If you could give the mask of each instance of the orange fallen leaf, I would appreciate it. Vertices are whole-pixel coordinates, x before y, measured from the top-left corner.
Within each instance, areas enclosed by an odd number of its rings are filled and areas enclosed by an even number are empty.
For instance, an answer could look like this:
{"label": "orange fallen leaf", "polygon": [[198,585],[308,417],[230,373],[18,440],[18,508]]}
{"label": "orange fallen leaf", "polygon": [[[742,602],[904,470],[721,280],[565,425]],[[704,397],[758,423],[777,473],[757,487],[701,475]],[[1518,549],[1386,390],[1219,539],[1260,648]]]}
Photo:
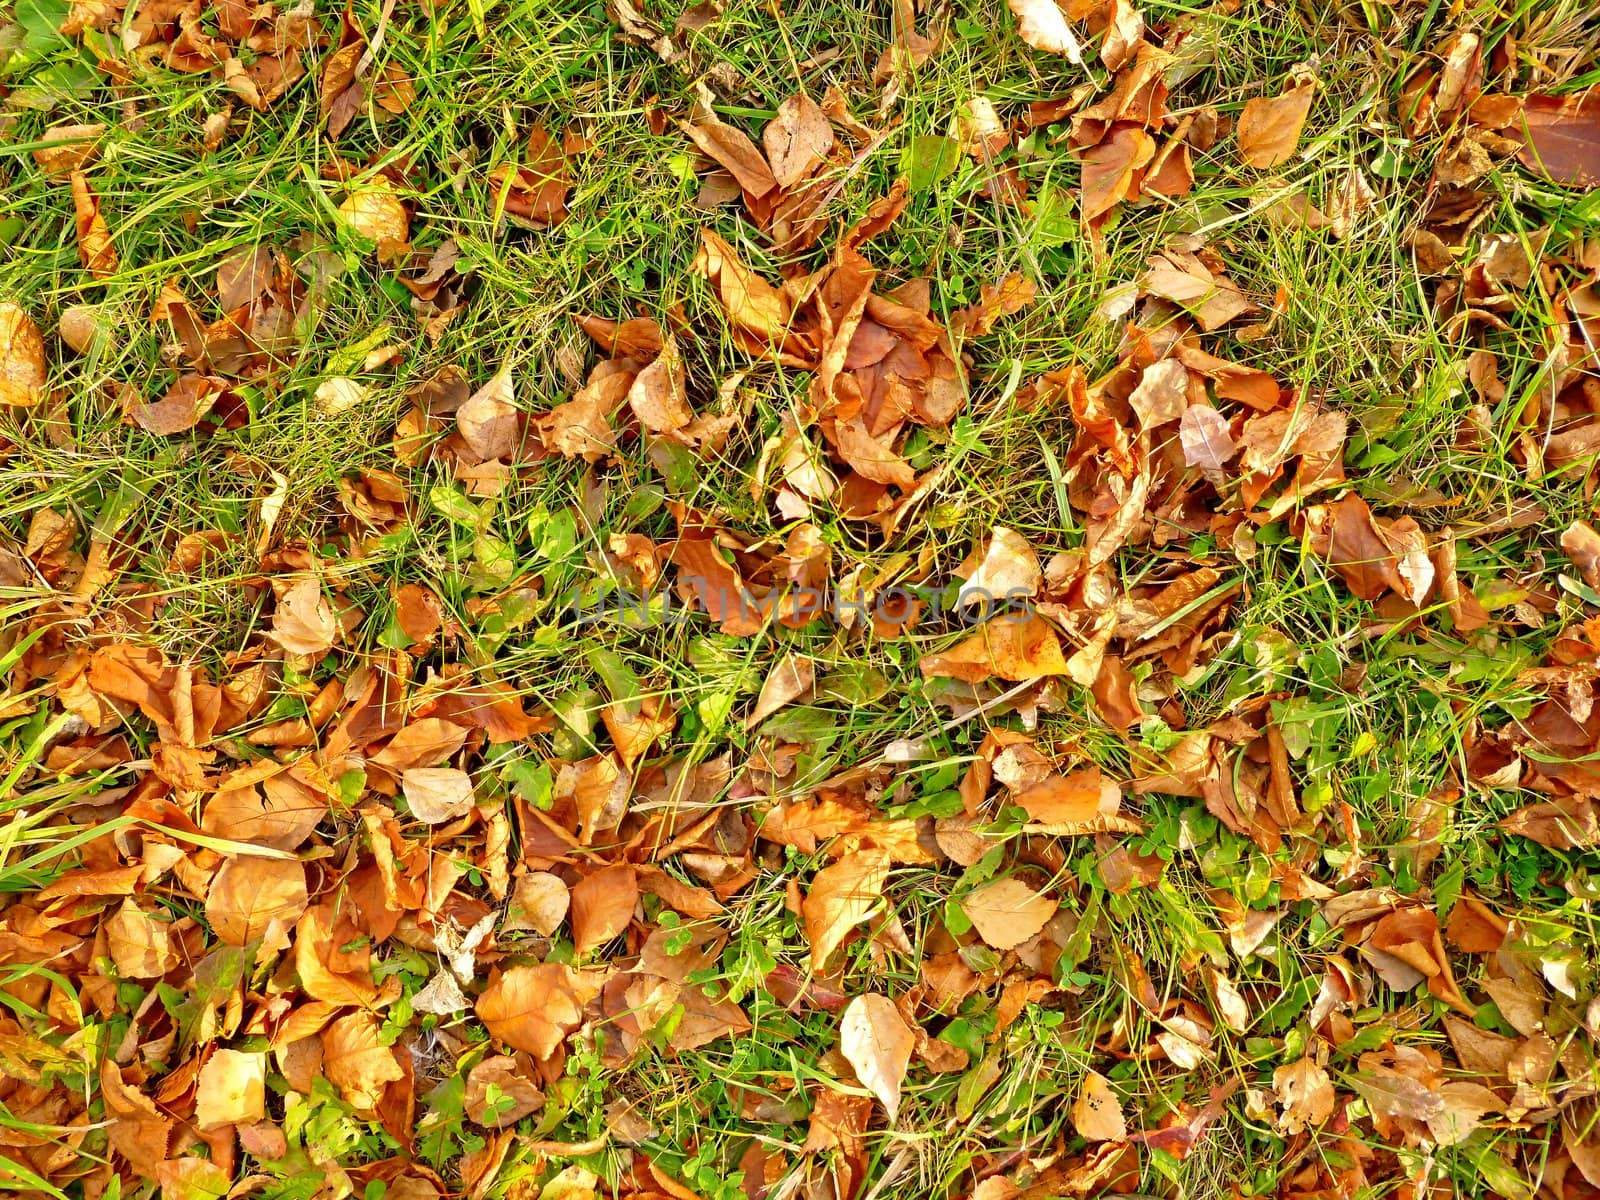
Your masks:
{"label": "orange fallen leaf", "polygon": [[949,651],[924,657],[919,667],[925,677],[952,677],[976,684],[994,676],[1015,682],[1068,673],[1056,631],[1041,617],[1034,614],[1022,618],[1003,616],[985,624],[972,636]]}
{"label": "orange fallen leaf", "polygon": [[961,909],[987,944],[1001,950],[1012,949],[1038,934],[1059,908],[1057,901],[1036,891],[1019,879],[1012,877],[986,884],[970,892],[961,902]]}
{"label": "orange fallen leaf", "polygon": [[108,278],[118,270],[118,259],[112,244],[111,233],[101,212],[100,202],[81,171],[74,170],[69,173],[75,212],[75,220],[80,260],[85,269],[97,280]]}
{"label": "orange fallen leaf", "polygon": [[198,1074],[195,1101],[195,1120],[197,1128],[204,1132],[228,1126],[253,1122],[265,1116],[265,1084],[266,1054],[262,1052],[244,1052],[219,1048],[212,1051]]}
{"label": "orange fallen leaf", "polygon": [[528,966],[512,966],[494,977],[476,1003],[476,1013],[494,1037],[514,1049],[523,1050],[541,1060],[549,1058],[570,1032],[582,1023],[585,1005],[599,992],[602,977],[594,972],[581,972],[565,965],[545,963]]}
{"label": "orange fallen leaf", "polygon": [[1119,1099],[1105,1077],[1094,1071],[1088,1071],[1085,1076],[1071,1110],[1073,1124],[1079,1135],[1091,1142],[1115,1142],[1123,1140],[1127,1134],[1126,1122]]}
{"label": "orange fallen leaf", "polygon": [[818,871],[802,904],[807,939],[811,946],[811,963],[814,971],[823,972],[828,960],[852,930],[867,918],[880,899],[888,878],[889,858],[884,851],[869,848],[845,854],[836,862]]}
{"label": "orange fallen leaf", "polygon": [[1241,158],[1249,166],[1265,169],[1281,165],[1292,156],[1296,148],[1316,90],[1315,82],[1305,80],[1274,98],[1256,97],[1247,102],[1238,122],[1238,135]]}
{"label": "orange fallen leaf", "polygon": [[300,861],[269,859],[237,858],[226,862],[213,879],[206,897],[205,911],[208,922],[219,939],[230,945],[244,946],[259,938],[285,945],[288,930],[294,927],[306,909],[308,898],[305,868]]}
{"label": "orange fallen leaf", "polygon": [[633,917],[639,894],[637,875],[632,865],[619,864],[596,871],[580,880],[571,890],[571,918],[575,953],[585,954],[625,932]]}
{"label": "orange fallen leaf", "polygon": [[339,625],[331,607],[323,595],[321,581],[314,576],[308,576],[289,588],[280,599],[274,611],[272,636],[288,653],[309,656],[318,656],[330,650],[340,634]]}
{"label": "orange fallen leaf", "polygon": [[43,339],[39,328],[21,307],[13,303],[0,303],[0,405],[19,407],[32,406],[44,398],[47,379]]}

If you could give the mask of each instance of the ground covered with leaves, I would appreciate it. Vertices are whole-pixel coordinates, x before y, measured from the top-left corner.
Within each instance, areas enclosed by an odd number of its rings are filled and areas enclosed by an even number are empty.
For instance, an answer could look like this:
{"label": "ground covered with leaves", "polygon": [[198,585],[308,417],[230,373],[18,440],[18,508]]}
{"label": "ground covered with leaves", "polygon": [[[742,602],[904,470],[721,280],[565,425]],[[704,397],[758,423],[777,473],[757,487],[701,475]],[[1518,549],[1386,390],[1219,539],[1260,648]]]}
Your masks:
{"label": "ground covered with leaves", "polygon": [[883,1197],[1600,1197],[1600,534],[1591,526],[1600,472],[1600,19],[1583,0],[1361,3],[906,0],[420,0],[13,0],[0,33],[0,1186],[33,1198],[878,1200]]}

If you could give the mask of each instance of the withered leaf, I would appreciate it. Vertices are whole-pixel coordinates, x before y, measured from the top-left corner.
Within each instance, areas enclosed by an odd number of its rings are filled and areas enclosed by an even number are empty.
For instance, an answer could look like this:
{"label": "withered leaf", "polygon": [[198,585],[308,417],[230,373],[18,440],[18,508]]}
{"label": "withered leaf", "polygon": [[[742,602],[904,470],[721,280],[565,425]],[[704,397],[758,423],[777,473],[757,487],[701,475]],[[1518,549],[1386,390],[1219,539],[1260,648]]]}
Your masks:
{"label": "withered leaf", "polygon": [[1057,901],[1036,891],[1019,879],[1012,877],[995,881],[975,889],[961,901],[961,909],[985,942],[997,949],[1008,950],[1020,945],[1039,933],[1058,909]]}
{"label": "withered leaf", "polygon": [[1247,102],[1238,122],[1238,135],[1241,158],[1249,166],[1266,169],[1280,165],[1292,156],[1296,148],[1315,93],[1315,83],[1305,80],[1276,97],[1256,97]]}
{"label": "withered leaf", "polygon": [[632,865],[618,864],[597,870],[581,879],[571,890],[571,918],[575,952],[584,954],[620,935],[632,920],[639,895],[637,875]]}
{"label": "withered leaf", "polygon": [[687,401],[685,368],[675,339],[669,335],[663,339],[661,351],[655,360],[638,373],[627,393],[628,404],[642,425],[653,433],[670,433],[681,429],[693,420],[694,414]]}
{"label": "withered leaf", "polygon": [[307,576],[285,591],[274,610],[272,636],[288,653],[309,656],[318,656],[330,650],[340,634],[339,624],[331,606],[323,595],[321,582],[316,576]]}
{"label": "withered leaf", "polygon": [[917,1039],[893,1001],[883,995],[865,994],[854,998],[846,1007],[840,1023],[841,1052],[855,1071],[858,1079],[883,1105],[891,1122],[897,1120],[903,1080]]}
{"label": "withered leaf", "polygon": [[1127,1127],[1120,1101],[1107,1079],[1097,1072],[1089,1071],[1085,1076],[1071,1110],[1073,1124],[1079,1135],[1091,1142],[1121,1142],[1127,1135]]}
{"label": "withered leaf", "polygon": [[213,879],[206,898],[205,913],[214,933],[225,943],[242,946],[262,938],[282,940],[306,910],[308,899],[305,867],[301,862],[292,860],[237,858],[226,862]]}
{"label": "withered leaf", "polygon": [[92,190],[82,171],[72,170],[70,174],[70,184],[74,203],[77,237],[80,260],[83,266],[95,280],[103,280],[115,274],[119,265],[108,226],[101,212],[100,200]]}
{"label": "withered leaf", "polygon": [[1525,98],[1521,121],[1508,131],[1524,143],[1518,157],[1522,163],[1559,184],[1585,188],[1600,187],[1600,97],[1589,91],[1567,96],[1534,95]]}
{"label": "withered leaf", "polygon": [[195,1100],[195,1122],[200,1131],[209,1131],[232,1125],[254,1122],[265,1116],[265,1088],[266,1054],[262,1052],[245,1052],[219,1048],[212,1050],[198,1075]]}
{"label": "withered leaf", "polygon": [[39,328],[22,308],[14,303],[0,303],[0,405],[23,407],[32,406],[44,398],[47,379],[43,339]]}
{"label": "withered leaf", "polygon": [[125,408],[125,415],[129,421],[148,432],[161,435],[172,435],[192,430],[212,409],[227,390],[225,382],[215,377],[186,373],[178,379],[161,399],[150,405],[135,397]]}
{"label": "withered leaf", "polygon": [[1055,0],[1008,0],[1011,10],[1017,20],[1018,34],[1027,45],[1044,52],[1064,55],[1074,64],[1083,66],[1082,48],[1069,26],[1065,15]]}
{"label": "withered leaf", "polygon": [[461,769],[445,767],[418,767],[402,771],[401,782],[407,805],[417,819],[428,825],[444,824],[466,814],[476,803],[471,777]]}
{"label": "withered leaf", "polygon": [[975,683],[994,677],[1016,682],[1067,673],[1067,667],[1057,634],[1041,616],[1031,614],[1022,618],[1010,615],[989,621],[973,635],[949,651],[924,657],[920,666],[925,677],[947,676]]}
{"label": "withered leaf", "polygon": [[599,992],[600,978],[596,973],[579,971],[564,965],[544,963],[528,966],[513,966],[494,977],[476,1003],[476,1012],[492,1035],[504,1044],[546,1060],[582,1021],[585,1005]]}
{"label": "withered leaf", "polygon": [[812,969],[821,973],[834,952],[854,928],[867,918],[880,899],[888,878],[889,858],[883,850],[865,849],[845,854],[836,862],[818,871],[802,904],[807,939],[811,946]]}
{"label": "withered leaf", "polygon": [[763,142],[773,178],[779,188],[787,190],[806,179],[824,160],[834,144],[834,134],[830,123],[820,107],[802,91],[784,101],[778,107],[777,116],[763,129]]}

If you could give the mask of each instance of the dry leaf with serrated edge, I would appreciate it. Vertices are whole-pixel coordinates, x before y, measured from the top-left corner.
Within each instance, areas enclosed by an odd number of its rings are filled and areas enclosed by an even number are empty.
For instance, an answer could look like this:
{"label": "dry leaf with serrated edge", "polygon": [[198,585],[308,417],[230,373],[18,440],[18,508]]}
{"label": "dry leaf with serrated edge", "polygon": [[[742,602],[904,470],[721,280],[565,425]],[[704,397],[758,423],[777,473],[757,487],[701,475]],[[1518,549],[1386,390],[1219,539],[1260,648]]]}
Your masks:
{"label": "dry leaf with serrated edge", "polygon": [[245,1124],[262,1119],[265,1115],[265,1082],[266,1054],[262,1052],[244,1052],[227,1049],[214,1049],[197,1075],[195,1099],[195,1122],[198,1130],[205,1132],[232,1125]]}
{"label": "dry leaf with serrated edge", "polygon": [[1076,65],[1083,66],[1082,48],[1069,26],[1065,15],[1054,0],[1009,0],[1011,10],[1017,20],[1018,34],[1029,47],[1049,53],[1063,54]]}
{"label": "dry leaf with serrated edge", "polygon": [[1237,129],[1241,158],[1249,166],[1265,169],[1281,165],[1292,156],[1297,146],[1315,91],[1315,83],[1305,81],[1274,98],[1256,97],[1247,102],[1239,118]]}
{"label": "dry leaf with serrated edge", "polygon": [[244,946],[259,939],[282,940],[307,909],[308,895],[304,863],[292,860],[237,858],[226,862],[212,880],[205,902],[206,918],[216,936],[226,944]]}
{"label": "dry leaf with serrated edge", "polygon": [[1105,1077],[1091,1070],[1085,1076],[1071,1110],[1073,1125],[1079,1135],[1091,1142],[1117,1142],[1126,1139],[1127,1127],[1120,1101]]}
{"label": "dry leaf with serrated edge", "polygon": [[443,824],[464,815],[472,809],[475,803],[473,783],[469,775],[460,769],[445,767],[420,767],[404,771],[401,776],[402,790],[411,813],[419,820],[428,825]]}
{"label": "dry leaf with serrated edge", "polygon": [[271,637],[289,653],[308,656],[318,656],[327,652],[338,638],[339,625],[331,607],[324,597],[320,580],[311,575],[293,585],[279,600],[274,612]]}
{"label": "dry leaf with serrated edge", "polygon": [[817,872],[801,905],[814,970],[820,973],[833,953],[855,927],[867,918],[880,899],[888,878],[889,860],[885,851],[874,849],[864,849],[845,854],[836,862]]}
{"label": "dry leaf with serrated edge", "polygon": [[961,901],[960,908],[985,942],[996,949],[1007,950],[1022,944],[1040,932],[1059,907],[1057,901],[1035,890],[1017,878],[1006,878],[976,888]]}
{"label": "dry leaf with serrated edge", "polygon": [[1299,1133],[1308,1126],[1318,1126],[1327,1121],[1333,1112],[1336,1098],[1332,1082],[1326,1071],[1311,1058],[1302,1058],[1297,1061],[1279,1066],[1273,1073],[1273,1087],[1281,1112],[1277,1122],[1278,1131],[1291,1135]]}
{"label": "dry leaf with serrated edge", "polygon": [[867,994],[856,997],[847,1005],[840,1024],[841,1052],[855,1071],[858,1079],[883,1105],[891,1122],[897,1119],[903,1081],[917,1039],[892,1000],[882,995]]}
{"label": "dry leaf with serrated edge", "polygon": [[1221,470],[1237,453],[1227,420],[1214,408],[1204,403],[1188,406],[1180,420],[1179,435],[1186,465],[1204,470]]}
{"label": "dry leaf with serrated edge", "polygon": [[23,309],[14,303],[0,303],[0,405],[29,408],[45,396],[47,374],[43,339],[39,328]]}

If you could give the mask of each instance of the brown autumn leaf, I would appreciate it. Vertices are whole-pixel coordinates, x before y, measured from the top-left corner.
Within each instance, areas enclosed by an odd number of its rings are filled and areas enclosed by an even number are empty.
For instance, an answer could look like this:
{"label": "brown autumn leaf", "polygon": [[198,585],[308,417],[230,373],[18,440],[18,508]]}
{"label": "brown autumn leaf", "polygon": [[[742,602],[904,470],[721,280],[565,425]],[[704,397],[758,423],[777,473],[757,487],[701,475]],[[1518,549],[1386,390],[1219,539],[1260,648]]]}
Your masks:
{"label": "brown autumn leaf", "polygon": [[242,247],[226,257],[217,265],[216,276],[218,303],[226,312],[254,303],[271,286],[275,265],[274,256],[269,246],[258,244],[254,246]]}
{"label": "brown autumn leaf", "polygon": [[888,878],[889,858],[886,852],[874,847],[845,853],[834,863],[817,872],[802,903],[802,911],[807,939],[810,944],[812,968],[819,973],[825,970],[828,960],[853,929],[868,917],[879,901]]}
{"label": "brown autumn leaf", "polygon": [[1128,400],[1130,406],[1138,416],[1141,429],[1149,430],[1184,417],[1188,404],[1190,374],[1187,367],[1178,359],[1169,358],[1158,361],[1145,368]]}
{"label": "brown autumn leaf", "polygon": [[566,919],[571,900],[568,885],[556,875],[540,871],[531,871],[517,879],[500,932],[529,930],[545,937],[551,937]]}
{"label": "brown autumn leaf", "polygon": [[69,173],[74,206],[78,247],[81,264],[95,280],[104,280],[117,272],[119,263],[112,242],[110,230],[101,212],[100,202],[81,171],[74,170]]}
{"label": "brown autumn leaf", "polygon": [[1266,169],[1278,166],[1287,161],[1297,148],[1316,88],[1315,82],[1306,80],[1274,97],[1256,97],[1247,102],[1239,118],[1237,129],[1241,159],[1249,166]]}
{"label": "brown autumn leaf", "polygon": [[1041,616],[1031,614],[1023,618],[1007,615],[987,622],[973,635],[949,651],[924,657],[919,665],[925,677],[951,677],[975,684],[994,677],[1017,682],[1067,673],[1067,667],[1056,632]]}
{"label": "brown autumn leaf", "polygon": [[1520,121],[1512,125],[1507,133],[1523,143],[1517,158],[1525,165],[1559,184],[1586,189],[1600,187],[1600,97],[1591,90],[1567,96],[1533,95],[1524,99]]}
{"label": "brown autumn leaf", "polygon": [[514,404],[514,392],[509,362],[463,403],[456,413],[457,426],[463,440],[481,462],[514,458],[519,446],[521,435],[520,413]]}
{"label": "brown autumn leaf", "polygon": [[1577,568],[1584,582],[1592,589],[1600,589],[1600,534],[1587,521],[1577,520],[1561,535],[1560,544],[1562,549]]}
{"label": "brown autumn leaf", "polygon": [[694,419],[694,414],[687,401],[685,368],[675,339],[668,335],[663,338],[661,351],[652,363],[639,371],[627,393],[629,407],[645,428],[654,433],[665,434],[680,430]]}
{"label": "brown autumn leaf", "polygon": [[465,726],[440,718],[429,717],[411,722],[400,729],[382,750],[370,756],[370,761],[398,774],[416,768],[438,766],[462,748],[469,731]]}
{"label": "brown autumn leaf", "polygon": [[792,315],[791,303],[785,295],[749,268],[730,245],[709,229],[702,229],[702,247],[694,260],[692,269],[711,283],[730,322],[773,350],[781,349],[788,339]]}
{"label": "brown autumn leaf", "polygon": [[401,775],[402,790],[412,815],[427,825],[441,825],[456,819],[471,811],[476,803],[472,778],[463,770],[447,767],[419,767],[403,771]]}
{"label": "brown autumn leaf", "polygon": [[158,979],[174,969],[180,960],[172,943],[170,923],[155,919],[138,905],[130,895],[112,916],[105,920],[102,927],[106,937],[108,951],[119,974],[127,979]]}
{"label": "brown autumn leaf", "polygon": [[571,889],[571,920],[575,953],[584,954],[623,934],[632,920],[639,895],[637,873],[631,864],[618,864],[603,868],[584,877]]}
{"label": "brown autumn leaf", "polygon": [[[468,1074],[463,1108],[468,1117],[475,1123],[489,1128],[506,1129],[543,1106],[546,1096],[514,1056],[493,1055],[474,1066]],[[492,1106],[489,1101],[490,1086],[496,1089],[496,1101]]]}
{"label": "brown autumn leaf", "polygon": [[1273,1077],[1273,1088],[1280,1111],[1277,1121],[1279,1132],[1290,1135],[1298,1134],[1309,1126],[1320,1126],[1332,1116],[1336,1100],[1335,1090],[1327,1072],[1311,1058],[1304,1057],[1276,1068]]}
{"label": "brown autumn leaf", "polygon": [[775,712],[810,692],[815,680],[814,662],[810,659],[791,653],[774,666],[764,682],[752,711],[745,721],[745,729],[754,729]]}
{"label": "brown autumn leaf", "polygon": [[782,102],[775,118],[763,129],[763,143],[777,188],[788,190],[805,180],[824,162],[835,141],[831,124],[819,106],[801,91]]}
{"label": "brown autumn leaf", "polygon": [[979,302],[953,315],[950,330],[971,337],[980,337],[990,334],[1002,318],[1013,315],[1032,304],[1038,292],[1035,283],[1020,272],[1014,272],[995,283],[981,284]]}
{"label": "brown autumn leaf", "polygon": [[43,143],[31,152],[36,163],[49,177],[60,179],[85,166],[98,152],[97,142],[107,127],[101,124],[65,124],[45,130],[39,140]]}
{"label": "brown autumn leaf", "polygon": [[730,173],[749,197],[758,200],[777,189],[779,184],[762,153],[742,131],[722,121],[707,108],[695,121],[679,121],[679,128],[707,155]]}
{"label": "brown autumn leaf", "polygon": [[271,637],[289,653],[304,656],[319,656],[331,649],[339,637],[340,627],[331,606],[324,597],[321,582],[316,576],[307,576],[287,589],[279,600],[273,614]]}
{"label": "brown autumn leaf", "polygon": [[1081,46],[1068,24],[1066,17],[1055,0],[1009,0],[1010,9],[1017,20],[1018,35],[1030,47],[1048,53],[1065,55],[1075,65],[1082,66],[1084,61]]}
{"label": "brown autumn leaf", "polygon": [[846,1007],[840,1022],[840,1048],[862,1085],[882,1103],[891,1123],[897,1120],[903,1082],[917,1039],[893,1001],[882,995],[866,994],[855,997]]}
{"label": "brown autumn leaf", "polygon": [[1204,470],[1221,470],[1237,453],[1228,422],[1215,408],[1205,404],[1193,404],[1184,411],[1179,428],[1179,436],[1186,465]]}
{"label": "brown autumn leaf", "polygon": [[958,594],[957,607],[965,607],[975,602],[983,603],[987,612],[1002,604],[1033,596],[1037,593],[1042,578],[1042,572],[1037,555],[1026,539],[1011,529],[996,525],[976,566],[966,578]]}
{"label": "brown autumn leaf", "polygon": [[47,375],[43,339],[39,328],[21,307],[11,302],[0,303],[0,406],[30,407],[45,397]]}
{"label": "brown autumn leaf", "polygon": [[1258,311],[1257,306],[1244,297],[1242,290],[1225,275],[1216,274],[1195,255],[1180,251],[1170,250],[1151,257],[1150,266],[1142,281],[1146,289],[1185,308],[1194,316],[1203,331],[1211,332],[1237,317]]}
{"label": "brown autumn leaf", "polygon": [[396,1057],[396,1050],[382,1041],[382,1027],[372,1013],[355,1012],[337,1018],[322,1031],[323,1069],[328,1081],[338,1088],[343,1099],[359,1113],[371,1114],[380,1110],[388,1085],[404,1080],[407,1074]]}
{"label": "brown autumn leaf", "polygon": [[227,384],[219,378],[191,373],[181,376],[160,400],[148,405],[131,392],[126,399],[125,416],[131,423],[148,432],[160,435],[172,435],[190,431],[208,414],[227,390]]}
{"label": "brown autumn leaf", "polygon": [[339,206],[337,212],[340,223],[358,235],[376,243],[380,257],[387,257],[394,249],[407,242],[409,235],[409,214],[388,180],[379,175],[369,183],[351,188],[346,198]]}
{"label": "brown autumn leaf", "polygon": [[307,908],[308,896],[305,867],[300,861],[239,857],[227,861],[213,878],[206,896],[205,910],[208,923],[218,938],[229,945],[244,946],[261,938],[278,945],[286,944],[287,931],[294,927]]}
{"label": "brown autumn leaf", "polygon": [[1018,878],[1009,877],[975,888],[961,902],[961,909],[985,942],[996,949],[1007,950],[1020,945],[1039,933],[1058,909],[1057,901],[1036,891]]}
{"label": "brown autumn leaf", "polygon": [[1120,1100],[1105,1077],[1094,1071],[1088,1071],[1085,1076],[1071,1110],[1072,1123],[1078,1134],[1090,1142],[1119,1142],[1127,1137],[1127,1127]]}
{"label": "brown autumn leaf", "polygon": [[266,1054],[262,1052],[247,1052],[219,1048],[213,1049],[198,1073],[195,1098],[195,1124],[203,1132],[260,1120],[266,1115],[265,1098]]}
{"label": "brown autumn leaf", "polygon": [[1109,136],[1082,153],[1081,205],[1084,219],[1093,224],[1123,201],[1136,197],[1139,174],[1155,158],[1156,142],[1144,128],[1130,122],[1119,124]]}
{"label": "brown autumn leaf", "polygon": [[585,1006],[599,992],[601,976],[559,964],[543,963],[523,966],[513,966],[494,976],[476,1003],[475,1012],[493,1036],[506,1045],[545,1061],[583,1020]]}
{"label": "brown autumn leaf", "polygon": [[1388,589],[1406,596],[1410,587],[1399,571],[1399,562],[1377,525],[1369,507],[1360,496],[1350,493],[1332,504],[1318,507],[1323,511],[1312,510],[1312,515],[1322,519],[1312,521],[1310,544],[1313,551],[1326,559],[1330,568],[1343,579],[1353,594],[1364,600],[1376,600]]}

